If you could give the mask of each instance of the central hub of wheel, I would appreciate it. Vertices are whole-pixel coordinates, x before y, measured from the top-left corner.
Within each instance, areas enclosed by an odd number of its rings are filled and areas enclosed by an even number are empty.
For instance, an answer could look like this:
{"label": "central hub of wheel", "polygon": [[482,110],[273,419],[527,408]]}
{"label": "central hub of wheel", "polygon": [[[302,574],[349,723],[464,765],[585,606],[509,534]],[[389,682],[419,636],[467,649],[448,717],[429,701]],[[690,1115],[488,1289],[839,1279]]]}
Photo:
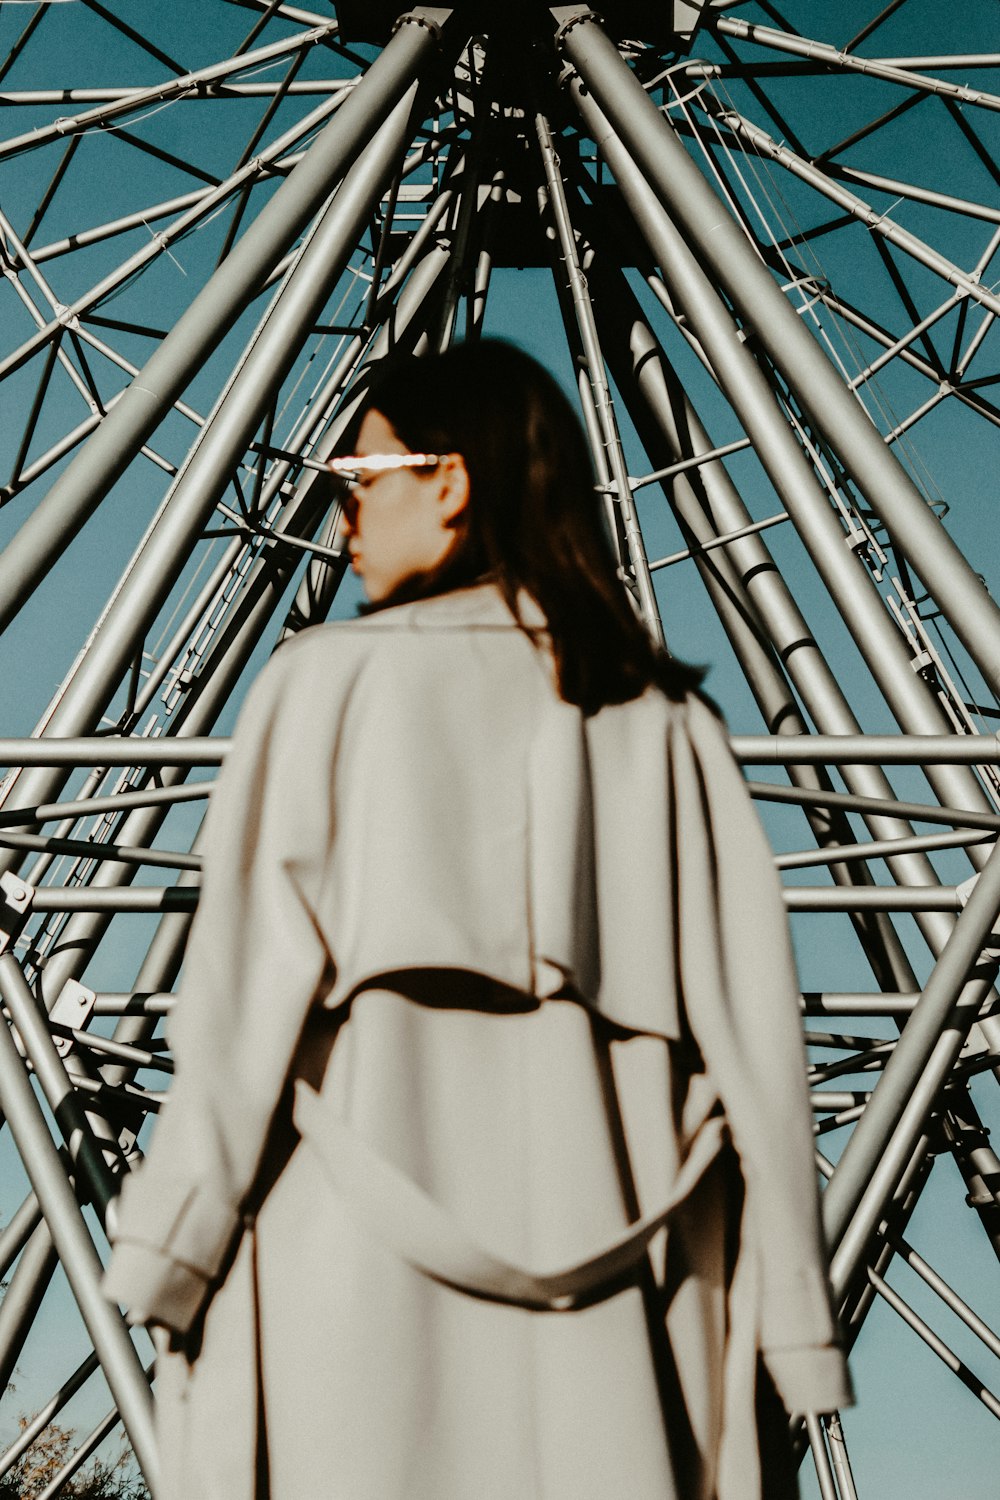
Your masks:
{"label": "central hub of wheel", "polygon": [[[659,48],[686,47],[698,25],[709,0],[608,0],[595,8],[609,35],[617,42],[625,38],[643,41]],[[570,6],[549,4],[544,0],[454,0],[455,23],[467,34],[502,39],[506,45],[529,44],[541,36],[551,34],[557,24],[552,12],[566,12]],[[344,42],[386,45],[398,19],[413,9],[400,0],[333,0]]]}

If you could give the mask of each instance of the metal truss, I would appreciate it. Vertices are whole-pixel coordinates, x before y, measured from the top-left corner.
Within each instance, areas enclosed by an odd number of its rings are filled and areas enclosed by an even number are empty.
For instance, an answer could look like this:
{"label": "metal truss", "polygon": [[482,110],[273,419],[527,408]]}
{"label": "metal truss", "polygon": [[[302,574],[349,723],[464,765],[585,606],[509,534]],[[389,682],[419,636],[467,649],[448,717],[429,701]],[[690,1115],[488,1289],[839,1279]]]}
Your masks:
{"label": "metal truss", "polygon": [[[938,490],[925,456],[953,430],[985,488],[1000,410],[998,129],[1000,54],[969,51],[913,53],[920,0],[828,7],[608,0],[601,19],[584,4],[401,6],[373,0],[307,9],[273,0],[187,1],[192,58],[147,6],[83,0],[87,24],[125,81],[76,81],[66,6],[5,7],[0,15],[0,438],[0,624],[9,641],[0,794],[0,1101],[7,1130],[4,1194],[22,1190],[0,1233],[0,1373],[29,1372],[37,1412],[0,1458],[2,1476],[103,1380],[110,1408],[43,1491],[56,1496],[121,1420],[143,1473],[154,1474],[148,1347],[98,1295],[106,1213],[163,1099],[172,1064],[161,1036],[198,892],[197,820],[227,746],[223,730],[263,650],[341,607],[345,564],[323,463],[388,349],[427,350],[481,335],[501,273],[547,266],[624,580],[651,631],[672,644],[669,602],[678,570],[699,575],[705,611],[738,685],[724,699],[737,753],[769,822],[801,948],[818,913],[835,914],[843,968],[802,995],[833,1283],[852,1345],[875,1307],[888,1307],[980,1403],[982,1445],[1000,1411],[1000,1334],[907,1238],[910,1218],[949,1158],[965,1189],[940,1188],[947,1215],[974,1216],[1000,1256],[1000,1167],[980,1111],[996,1112],[1000,882],[1000,614],[987,585],[995,558],[962,554],[977,498],[967,481]],[[795,1422],[824,1500],[869,1494],[836,1416]],[[931,1322],[898,1289],[903,1266],[932,1294],[941,1318]],[[62,653],[58,690],[39,694],[30,663]],[[46,1359],[39,1329],[68,1318],[59,1368]],[[975,1375],[953,1345],[961,1334],[980,1349]],[[81,631],[78,596],[96,601]]]}

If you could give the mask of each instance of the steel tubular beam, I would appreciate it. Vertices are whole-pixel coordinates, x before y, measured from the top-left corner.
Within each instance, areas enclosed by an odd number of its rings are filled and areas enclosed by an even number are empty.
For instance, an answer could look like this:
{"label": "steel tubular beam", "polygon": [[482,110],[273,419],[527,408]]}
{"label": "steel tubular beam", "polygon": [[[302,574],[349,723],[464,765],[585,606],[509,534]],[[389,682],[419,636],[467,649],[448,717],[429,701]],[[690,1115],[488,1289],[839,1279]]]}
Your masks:
{"label": "steel tubular beam", "polygon": [[[996,111],[1000,109],[1000,96],[976,89],[928,77],[905,65],[912,62],[927,66],[939,65],[946,60],[932,57],[908,59],[868,58],[838,49],[833,45],[722,15],[713,21],[714,29],[725,35],[789,53],[820,64],[825,69],[857,72],[929,94],[935,94]],[[994,65],[993,55],[968,58],[968,66]],[[949,63],[954,66],[960,59],[952,58]]]}
{"label": "steel tubular beam", "polygon": [[654,639],[663,644],[663,629],[628,475],[590,298],[580,265],[560,166],[547,117],[540,111],[535,114],[535,126],[547,189],[548,202],[556,232],[559,256],[568,281],[570,296],[610,475],[616,489],[618,505],[627,542],[631,569],[643,618]]}
{"label": "steel tubular beam", "polygon": [[98,1367],[96,1354],[90,1353],[61,1387],[24,1428],[15,1440],[0,1457],[0,1479],[9,1471],[35,1440]]}
{"label": "steel tubular beam", "polygon": [[[351,175],[372,184],[371,138],[400,105],[433,58],[449,11],[420,5],[404,16],[397,32],[331,122],[239,240],[223,264],[198,295],[8,547],[4,580],[0,588],[0,630],[4,630],[59,555],[103,498],[182,391],[191,376],[244,310],[272,266],[284,255],[354,161]],[[380,190],[381,179],[367,193],[362,223],[367,216],[367,198]]]}
{"label": "steel tubular beam", "polygon": [[[288,148],[319,125],[325,123],[343,104],[348,92],[344,90],[318,107],[253,160],[223,182],[217,189],[209,190],[189,209],[154,238],[67,306],[58,318],[48,324],[0,361],[0,379],[19,368],[51,340],[62,336],[64,322],[71,325],[74,319],[85,316],[127,280],[156,258],[174,241],[182,237],[211,212],[223,204],[242,187],[253,183],[270,168],[285,166],[284,155]],[[304,152],[287,158],[289,163],[304,160]]]}
{"label": "steel tubular beam", "polygon": [[558,46],[636,160],[662,202],[696,249],[708,272],[724,290],[776,366],[784,372],[813,425],[830,444],[939,605],[992,690],[1000,694],[1000,611],[955,543],[929,508],[764,266],[758,260],[740,228],[586,6],[554,6]]}
{"label": "steel tubular beam", "polygon": [[[338,30],[337,22],[327,22],[311,31],[255,50],[147,88],[119,91],[100,91],[119,95],[103,107],[84,112],[71,119],[61,118],[50,125],[0,142],[0,160],[4,159],[97,126],[106,127],[110,121],[151,104],[159,104],[189,94],[199,96],[206,86],[225,79],[231,74],[268,63],[309,48]],[[65,94],[58,94],[56,102],[65,103]],[[31,102],[37,102],[37,96],[32,96]]]}
{"label": "steel tubular beam", "polygon": [[[932,912],[958,912],[962,906],[955,887],[936,885],[920,886],[866,886],[862,887],[824,886],[791,886],[784,889],[784,899],[787,910],[797,912],[881,911]],[[863,857],[863,850],[859,850],[859,857]]]}
{"label": "steel tubular beam", "polygon": [[204,799],[210,795],[214,782],[204,781],[190,785],[170,787],[151,787],[138,791],[46,804],[0,813],[0,829],[42,823],[49,821],[82,818],[139,807],[174,804],[180,802]]}
{"label": "steel tubular beam", "polygon": [[107,1204],[117,1195],[118,1184],[81,1105],[63,1059],[58,1052],[47,1022],[13,954],[8,953],[0,957],[0,992],[12,1023],[16,1028],[25,1052],[74,1163],[86,1180],[86,1187],[103,1219]]}
{"label": "steel tubular beam", "polygon": [[876,735],[862,736],[816,735],[790,742],[787,737],[733,736],[730,743],[735,757],[744,764],[933,764],[1000,764],[1000,735],[918,735]]}
{"label": "steel tubular beam", "polygon": [[1000,815],[981,812],[975,809],[961,809],[854,795],[850,793],[816,792],[764,782],[748,782],[748,789],[756,800],[835,807],[864,814],[883,814],[887,817],[947,825],[958,828],[1000,832]]}
{"label": "steel tubular beam", "polygon": [[867,1273],[869,1280],[877,1292],[902,1319],[985,1406],[994,1417],[1000,1418],[1000,1400],[939,1337],[925,1320],[877,1273],[869,1267]]}
{"label": "steel tubular beam", "polygon": [[[228,741],[199,738],[213,724],[279,601],[291,567],[288,559],[260,555],[246,576],[237,603],[182,708],[174,729],[182,746],[186,735],[196,744],[228,748]],[[99,899],[80,909],[61,933],[58,949],[46,965],[43,982],[47,1004],[54,1002],[68,978],[76,978],[105,930],[113,910],[103,898],[114,894],[112,887],[126,883],[134,872],[128,867],[108,862],[101,865],[91,889]],[[377,358],[389,348],[411,343],[420,331],[422,312],[447,261],[447,249],[436,244],[418,265],[392,308],[389,287],[399,289],[395,271],[379,304],[379,320],[383,325],[373,344],[372,357]],[[194,908],[195,892],[183,895],[184,877],[175,895],[165,894],[155,909],[176,914],[161,921],[138,983],[140,988],[162,989],[171,983],[180,962],[186,922]],[[184,795],[205,795],[205,783],[196,788],[167,787],[157,791],[97,799],[101,808],[115,806],[152,810],[135,814],[119,831],[120,840],[146,846],[160,825],[155,809]],[[329,501],[314,488],[311,471],[283,508],[274,535],[311,533]],[[353,393],[334,421],[321,433],[315,451],[322,456],[330,453],[355,399]],[[133,1016],[116,1030],[116,1037],[127,1042],[145,1040],[151,1028]],[[275,496],[287,466],[280,462],[265,484],[262,504]],[[323,423],[327,402],[335,392],[325,391],[317,401],[318,417],[308,418],[301,436],[304,441],[315,422]],[[103,1068],[103,1077],[112,1079],[125,1071]],[[165,774],[167,780],[180,775],[179,767],[168,767]],[[131,892],[132,911],[140,893]],[[101,809],[84,804],[83,812]]]}
{"label": "steel tubular beam", "polygon": [[[729,738],[734,758],[746,765],[863,764],[1000,764],[1000,735],[858,735],[818,734],[805,737],[782,735],[742,735]],[[232,743],[227,737],[156,738],[81,735],[67,738],[46,739],[36,738],[0,739],[0,764],[15,766],[205,766],[222,764]]]}
{"label": "steel tubular beam", "polygon": [[220,764],[228,751],[231,742],[224,738],[194,737],[184,740],[168,737],[163,738],[86,736],[82,735],[56,739],[33,738],[0,739],[0,765],[17,766],[140,766],[157,767],[169,765],[199,766]]}
{"label": "steel tubular beam", "polygon": [[[373,142],[345,178],[224,395],[218,403],[137,558],[100,623],[46,727],[52,735],[90,729],[109,703],[149,624],[166,599],[269,402],[342,270],[406,138],[413,91],[395,107]],[[48,798],[64,779],[58,772],[25,773],[14,794],[19,801]]]}
{"label": "steel tubular beam", "polygon": [[[212,725],[273,614],[292,566],[287,557],[261,554],[248,572],[222,632],[190,691],[174,727],[176,737],[226,749],[229,741],[199,738]],[[406,347],[418,336],[448,254],[446,246],[435,244],[417,265],[394,305],[380,297],[379,319],[383,326],[375,337],[371,357],[376,360],[391,347]],[[53,1002],[68,979],[77,978],[104,931],[113,907],[96,901],[80,909],[60,935],[58,952],[49,958],[42,981],[47,1003]],[[177,914],[162,921],[138,982],[140,988],[161,989],[170,984],[179,966],[185,922],[193,911],[196,892],[183,893],[184,876],[173,894],[166,894],[156,909]],[[283,508],[274,534],[311,534],[329,500],[314,488],[310,472]],[[199,789],[172,787],[150,793],[98,799],[103,807],[115,802],[141,808],[144,798],[154,810],[152,817],[139,811],[118,831],[121,842],[149,845],[159,825],[154,798],[166,799]],[[320,435],[314,452],[321,456],[330,454],[364,384],[364,371],[347,402]],[[112,887],[128,882],[134,871],[109,861],[100,867],[91,890],[100,898],[115,894]],[[132,1018],[116,1031],[116,1038],[128,1042],[144,1040],[150,1030]],[[280,463],[265,485],[264,500],[276,493],[285,467]],[[317,404],[321,423],[330,392],[324,392]],[[169,767],[164,774],[167,780],[180,775],[180,768]],[[142,893],[130,892],[131,911]],[[106,1078],[118,1076],[106,1067],[101,1071]],[[392,282],[394,292],[400,285],[394,274],[387,286]],[[325,574],[336,571],[324,565]]]}
{"label": "steel tubular beam", "polygon": [[[913,234],[893,222],[854,193],[836,186],[826,174],[730,107],[707,99],[702,104],[711,116],[723,122],[742,146],[769,158],[796,176],[914,259],[934,272],[943,280],[996,314],[1000,311],[1000,298]],[[910,195],[944,208],[956,209],[961,201],[911,188]],[[999,211],[963,203],[963,211],[969,212],[978,207],[981,216],[993,220],[1000,217]],[[887,192],[898,188],[898,196],[907,196],[907,184],[892,183],[882,186],[876,181],[875,186]]]}
{"label": "steel tubular beam", "polygon": [[34,1194],[29,1193],[0,1232],[0,1278],[6,1277],[8,1271],[41,1220],[41,1212]]}
{"label": "steel tubular beam", "polygon": [[851,1135],[824,1195],[824,1224],[833,1255],[831,1275],[837,1296],[842,1296],[851,1283],[928,1120],[996,974],[996,961],[984,963],[982,955],[1000,915],[1000,849],[990,856],[904,1030],[865,1111]]}
{"label": "steel tubular beam", "polygon": [[[856,910],[934,912],[956,912],[961,909],[961,902],[955,887],[931,884],[905,887],[887,886],[840,887],[830,886],[798,886],[785,888],[785,899],[788,909],[795,911],[852,911]],[[197,905],[198,886],[179,885],[162,887],[39,887],[32,891],[31,910],[35,912],[149,912],[190,911]],[[864,858],[864,849],[860,846],[856,858]]]}
{"label": "steel tubular beam", "polygon": [[28,1239],[6,1287],[0,1307],[0,1388],[6,1392],[24,1344],[56,1267],[57,1257],[47,1224],[42,1222],[37,1224]]}
{"label": "steel tubular beam", "polygon": [[54,1244],[68,1278],[144,1476],[155,1490],[156,1458],[149,1384],[120,1314],[104,1300],[100,1288],[102,1266],[81,1211],[8,1026],[0,1024],[0,1103],[39,1201]]}
{"label": "steel tubular beam", "polygon": [[[750,436],[767,471],[804,542],[853,633],[896,718],[908,732],[941,734],[951,728],[929,686],[912,671],[910,653],[861,560],[846,545],[843,531],[805,455],[795,439],[760,368],[740,338],[727,309],[610,126],[595,99],[575,81],[571,89],[587,129],[611,165],[628,206],[680,300],[716,376]],[[756,570],[752,593],[806,705],[821,728],[858,733],[858,723],[761,543],[749,537],[739,547],[754,543],[765,566]],[[962,768],[926,766],[926,774],[943,801],[988,809],[985,793],[972,774]],[[852,790],[889,794],[884,777],[857,767],[852,771]],[[917,884],[927,882],[930,867],[911,865],[920,856],[905,856]],[[887,828],[872,830],[886,837],[909,830]],[[805,646],[811,647],[808,663],[799,664]],[[937,952],[945,938],[940,931],[933,941]]]}
{"label": "steel tubular beam", "polygon": [[[763,547],[728,546],[710,559],[695,553],[696,565],[767,725],[792,742],[809,731],[789,679],[799,684],[807,669],[806,658],[815,654],[821,680],[823,664],[818,648]],[[681,383],[651,331],[622,275],[609,278],[601,274],[601,256],[595,256],[588,273],[603,314],[600,325],[619,388],[635,387],[643,403],[630,411],[648,453],[665,443],[669,455],[713,452],[713,445]],[[707,546],[747,511],[723,464],[709,462],[694,475],[678,471],[665,493],[684,529]],[[851,916],[862,945],[878,983],[890,989],[907,988],[917,983],[889,918],[876,912]],[[853,833],[844,815],[807,802],[806,817],[820,846],[852,842]],[[790,778],[805,790],[833,790],[828,777],[822,769],[795,767]],[[833,867],[833,878],[842,885],[870,879],[863,866],[856,861]]]}

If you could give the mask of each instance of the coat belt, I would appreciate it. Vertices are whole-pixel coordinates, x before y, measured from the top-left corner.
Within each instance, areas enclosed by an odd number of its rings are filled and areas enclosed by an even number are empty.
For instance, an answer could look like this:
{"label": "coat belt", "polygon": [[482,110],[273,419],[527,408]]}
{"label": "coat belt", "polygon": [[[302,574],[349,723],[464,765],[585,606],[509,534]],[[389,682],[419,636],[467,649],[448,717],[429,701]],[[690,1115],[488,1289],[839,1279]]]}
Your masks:
{"label": "coat belt", "polygon": [[300,1079],[295,1086],[294,1122],[306,1146],[316,1154],[335,1193],[377,1239],[416,1269],[438,1281],[475,1297],[538,1311],[569,1311],[608,1299],[628,1283],[652,1239],[700,1181],[726,1139],[726,1124],[721,1115],[711,1115],[698,1128],[666,1200],[597,1252],[553,1273],[538,1273],[516,1265],[485,1248],[421,1188],[346,1126],[312,1087]]}

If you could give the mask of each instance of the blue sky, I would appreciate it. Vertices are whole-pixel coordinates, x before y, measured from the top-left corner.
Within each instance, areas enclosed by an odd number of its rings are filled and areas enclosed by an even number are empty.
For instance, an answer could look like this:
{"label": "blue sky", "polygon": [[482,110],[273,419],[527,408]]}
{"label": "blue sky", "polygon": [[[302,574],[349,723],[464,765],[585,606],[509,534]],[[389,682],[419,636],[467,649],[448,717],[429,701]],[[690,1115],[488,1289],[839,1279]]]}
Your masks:
{"label": "blue sky", "polygon": [[[861,1337],[854,1365],[860,1404],[845,1420],[860,1494],[886,1500],[984,1500],[995,1492],[996,1423],[887,1309],[878,1307]],[[9,633],[0,678],[3,734],[29,733],[95,620],[166,485],[162,471],[144,462],[132,467]],[[998,596],[1000,581],[995,540],[996,432],[951,399],[916,426],[901,451],[932,497],[948,503],[948,528]],[[35,247],[192,187],[191,176],[102,133],[84,138],[35,238]],[[168,70],[77,3],[53,9],[0,89],[158,81]],[[996,206],[996,185],[942,105],[931,103],[898,120],[852,152],[852,164]],[[910,1239],[985,1315],[996,1305],[996,1265],[950,1161],[941,1161],[911,1226]],[[656,575],[668,643],[679,654],[712,666],[708,683],[736,732],[759,732],[761,721],[691,563]],[[767,540],[867,729],[894,727],[864,665],[790,526],[769,531]],[[260,99],[161,107],[129,129],[220,176],[231,169],[263,109]],[[872,79],[798,78],[764,80],[770,96],[808,143],[828,144],[899,101],[901,91]],[[550,366],[570,389],[574,379],[548,270],[497,271],[489,301],[488,330],[515,340]],[[248,31],[252,16],[233,5],[186,0],[153,11],[134,0],[114,0],[113,7],[189,68],[226,56]],[[988,0],[969,0],[942,25],[938,0],[908,0],[864,51],[900,56],[929,51],[977,52],[996,44],[996,6]],[[902,305],[869,238],[854,228],[810,242],[801,257],[838,290],[892,328],[906,327]],[[223,217],[176,247],[118,300],[117,311],[167,328],[211,269],[227,219]],[[844,918],[809,916],[793,924],[804,989],[868,989],[870,976]],[[84,1344],[69,1297],[56,1292],[25,1353],[16,1399],[30,1410]],[[960,222],[932,207],[905,203],[891,208],[893,217],[962,265],[973,263],[995,225]],[[22,232],[65,147],[59,143],[0,165],[0,206]],[[47,262],[43,268],[60,300],[68,302],[155,231],[141,224],[127,237]],[[152,927],[148,919],[116,922],[89,975],[98,987],[127,988]],[[803,189],[773,169],[760,168],[752,188],[780,235],[823,217]],[[875,0],[842,0],[835,8],[789,3],[784,12],[805,31],[841,45],[878,9]],[[1000,1368],[901,1270],[897,1283],[994,1389],[1000,1389]],[[719,443],[740,436],[736,421],[679,339],[671,349],[713,436]],[[205,411],[260,312],[259,305],[239,325],[192,383],[186,399]],[[0,390],[0,452],[15,447],[38,370],[37,361]],[[659,491],[650,487],[639,505],[651,557],[684,545]],[[755,519],[779,508],[753,455],[737,455],[728,467]],[[41,416],[34,454],[87,414],[66,380]],[[922,377],[893,369],[879,385],[886,408],[902,415],[927,394]],[[906,284],[922,315],[944,298],[940,282],[905,262]],[[871,357],[872,345],[820,315],[848,368]],[[79,107],[5,110],[3,138]],[[779,847],[802,847],[808,841],[798,816],[772,813],[767,826]],[[23,27],[34,7],[0,3],[0,58]],[[31,329],[24,309],[7,296],[0,356]],[[170,418],[155,439],[163,451],[179,459],[193,431],[182,418]],[[0,512],[0,544],[47,486],[46,479]],[[189,812],[172,816],[161,835],[164,846],[183,847],[197,819]],[[109,342],[139,365],[153,345],[141,336],[104,332]],[[1000,154],[996,115],[966,111],[989,152]],[[341,61],[318,51],[305,63],[302,78],[350,71]],[[618,410],[633,473],[647,468],[621,401]],[[903,925],[918,974],[927,974],[928,959],[906,918]],[[995,1084],[988,1079],[975,1087],[983,1112],[996,1119]],[[0,1148],[12,1206],[19,1200],[9,1142]],[[359,594],[349,579],[335,605],[336,615],[352,614]],[[903,796],[921,796],[919,772],[893,777]],[[123,378],[97,357],[94,362],[108,392],[120,388]],[[739,103],[777,137],[780,129],[744,94]],[[81,1425],[101,1414],[104,1397],[79,1402]],[[296,99],[280,117],[282,128],[316,102]],[[940,862],[943,880],[963,878],[958,856]],[[947,76],[998,88],[996,77],[973,73]],[[863,191],[883,212],[895,196]],[[761,18],[753,5],[733,8],[732,15]],[[232,723],[236,698],[220,729]]]}

